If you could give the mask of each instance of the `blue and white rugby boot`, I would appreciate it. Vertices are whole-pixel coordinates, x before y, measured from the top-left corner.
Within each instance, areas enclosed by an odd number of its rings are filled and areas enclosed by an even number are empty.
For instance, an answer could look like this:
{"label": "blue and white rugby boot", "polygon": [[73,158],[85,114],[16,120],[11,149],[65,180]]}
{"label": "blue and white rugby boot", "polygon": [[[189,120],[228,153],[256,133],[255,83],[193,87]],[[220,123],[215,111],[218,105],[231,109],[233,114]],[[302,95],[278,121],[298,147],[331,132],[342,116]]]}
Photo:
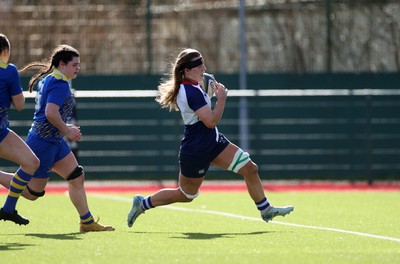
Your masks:
{"label": "blue and white rugby boot", "polygon": [[281,207],[275,207],[271,205],[270,205],[267,210],[261,213],[261,215],[262,219],[266,222],[268,222],[277,216],[284,216],[288,214],[294,210],[294,208],[293,206]]}
{"label": "blue and white rugby boot", "polygon": [[144,197],[140,195],[137,195],[133,197],[133,202],[132,207],[129,213],[128,212],[127,223],[129,227],[132,227],[135,221],[140,214],[144,213],[144,211],[141,205],[143,200],[144,200]]}

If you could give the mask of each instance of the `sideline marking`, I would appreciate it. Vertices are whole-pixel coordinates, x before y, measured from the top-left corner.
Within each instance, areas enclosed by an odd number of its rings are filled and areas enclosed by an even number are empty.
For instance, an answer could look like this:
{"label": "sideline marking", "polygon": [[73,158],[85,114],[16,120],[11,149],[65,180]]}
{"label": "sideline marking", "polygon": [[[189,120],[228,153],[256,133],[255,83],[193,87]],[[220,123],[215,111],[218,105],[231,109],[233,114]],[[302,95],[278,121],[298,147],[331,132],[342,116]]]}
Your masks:
{"label": "sideline marking", "polygon": [[[391,237],[371,234],[359,232],[333,228],[325,227],[314,226],[299,224],[283,222],[273,220],[267,223],[269,223],[296,227],[321,230],[354,235],[372,238],[392,241],[400,243],[400,238]],[[163,208],[172,210],[188,212],[203,213],[229,217],[248,220],[255,221],[259,221],[263,222],[262,218],[249,217],[230,213],[214,211],[201,209],[192,209],[179,207],[175,206],[167,205],[158,208],[162,209]],[[118,196],[110,195],[96,193],[92,193],[87,195],[89,195],[110,200],[122,201],[132,203],[132,198],[126,198]]]}

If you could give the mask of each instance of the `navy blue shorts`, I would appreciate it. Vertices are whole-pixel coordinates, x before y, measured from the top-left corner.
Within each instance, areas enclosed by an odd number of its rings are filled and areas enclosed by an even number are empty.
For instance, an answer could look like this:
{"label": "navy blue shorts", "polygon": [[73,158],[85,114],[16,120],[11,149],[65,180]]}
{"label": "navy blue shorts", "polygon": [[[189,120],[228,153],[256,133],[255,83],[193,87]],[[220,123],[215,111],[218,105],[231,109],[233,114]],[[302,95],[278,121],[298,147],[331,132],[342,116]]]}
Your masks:
{"label": "navy blue shorts", "polygon": [[70,148],[67,144],[63,139],[57,142],[52,142],[44,141],[33,136],[28,135],[26,139],[26,143],[32,150],[40,160],[40,166],[32,177],[37,178],[49,178],[51,174],[51,169],[54,165],[57,162],[65,157],[71,152]]}
{"label": "navy blue shorts", "polygon": [[223,134],[219,133],[219,139],[217,143],[213,149],[209,152],[199,156],[193,155],[189,155],[182,153],[179,154],[179,161],[181,173],[185,176],[191,178],[199,178],[204,177],[208,170],[211,162],[231,143]]}

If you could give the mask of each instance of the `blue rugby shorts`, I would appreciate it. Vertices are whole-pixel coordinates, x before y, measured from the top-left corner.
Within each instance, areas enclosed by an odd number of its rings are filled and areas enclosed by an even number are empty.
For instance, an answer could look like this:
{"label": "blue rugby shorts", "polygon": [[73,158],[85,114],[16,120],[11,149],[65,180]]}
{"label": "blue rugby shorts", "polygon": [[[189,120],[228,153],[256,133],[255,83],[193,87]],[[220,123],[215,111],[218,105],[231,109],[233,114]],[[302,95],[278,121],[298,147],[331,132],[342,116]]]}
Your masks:
{"label": "blue rugby shorts", "polygon": [[27,138],[26,137],[26,142],[28,145],[40,160],[40,166],[32,177],[39,178],[46,178],[50,177],[51,173],[51,169],[55,163],[67,156],[71,151],[70,147],[67,144],[62,138],[60,141],[55,142],[45,141],[38,138],[29,134]]}
{"label": "blue rugby shorts", "polygon": [[0,141],[1,143],[6,136],[7,136],[10,131],[10,129],[8,128],[3,128],[5,129],[0,129]]}

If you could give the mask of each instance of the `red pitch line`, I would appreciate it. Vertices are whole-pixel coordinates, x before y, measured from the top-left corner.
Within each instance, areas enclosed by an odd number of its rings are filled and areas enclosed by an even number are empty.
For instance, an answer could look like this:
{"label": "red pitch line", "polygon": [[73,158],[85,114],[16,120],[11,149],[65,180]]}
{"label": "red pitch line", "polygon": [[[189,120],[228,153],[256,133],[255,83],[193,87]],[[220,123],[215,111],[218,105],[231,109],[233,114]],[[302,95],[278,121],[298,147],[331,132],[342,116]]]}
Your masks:
{"label": "red pitch line", "polygon": [[[284,181],[282,182],[268,182],[264,183],[264,190],[267,192],[308,192],[313,191],[317,192],[336,191],[400,191],[400,182],[380,182],[369,184],[366,182],[354,182],[314,181],[302,181],[298,182],[292,181]],[[176,183],[160,183],[154,182],[150,183],[134,182],[108,182],[95,181],[85,183],[85,188],[87,192],[104,193],[129,193],[133,194],[138,193],[150,193],[155,192],[162,188],[175,188],[177,187]],[[201,188],[201,192],[246,192],[247,190],[246,185],[242,182],[238,182],[220,181],[216,182],[210,181],[205,181]],[[53,184],[49,183],[46,189],[46,193],[63,193],[68,191],[68,187],[66,183],[61,182]],[[7,194],[8,190],[4,188],[0,188],[0,194]]]}

